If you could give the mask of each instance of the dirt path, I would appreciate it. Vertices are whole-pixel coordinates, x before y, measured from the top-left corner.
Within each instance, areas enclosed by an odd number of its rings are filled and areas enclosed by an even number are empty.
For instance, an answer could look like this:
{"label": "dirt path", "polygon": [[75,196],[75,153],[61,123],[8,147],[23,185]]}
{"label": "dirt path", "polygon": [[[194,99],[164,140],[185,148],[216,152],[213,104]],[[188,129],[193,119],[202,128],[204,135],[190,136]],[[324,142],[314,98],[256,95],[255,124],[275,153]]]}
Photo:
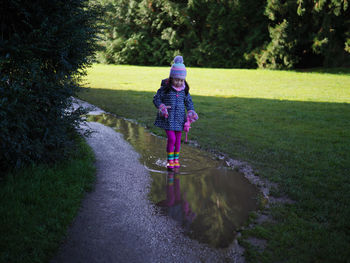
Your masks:
{"label": "dirt path", "polygon": [[93,191],[87,194],[83,202],[79,213],[68,232],[67,238],[52,262],[82,262],[86,263],[93,262],[201,262],[245,262],[237,245],[225,251],[215,250],[190,239],[182,234],[180,230],[168,217],[160,216],[156,213],[153,206],[147,198],[148,190],[150,186],[150,176],[145,168],[138,161],[139,156],[127,142],[123,139],[121,135],[112,129],[101,124],[92,122],[87,125],[95,132],[86,140],[95,152],[97,175],[97,180]]}

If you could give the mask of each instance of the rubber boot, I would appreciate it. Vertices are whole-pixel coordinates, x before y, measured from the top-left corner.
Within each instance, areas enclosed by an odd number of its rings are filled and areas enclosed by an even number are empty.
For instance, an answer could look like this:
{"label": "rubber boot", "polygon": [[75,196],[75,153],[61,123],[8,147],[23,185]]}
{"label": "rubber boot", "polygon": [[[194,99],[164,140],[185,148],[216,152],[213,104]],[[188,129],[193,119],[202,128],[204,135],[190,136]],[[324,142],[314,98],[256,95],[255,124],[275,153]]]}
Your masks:
{"label": "rubber boot", "polygon": [[180,168],[179,157],[179,152],[174,152],[174,168]]}
{"label": "rubber boot", "polygon": [[167,155],[167,162],[168,160],[167,164],[167,168],[170,169],[174,169],[174,152],[168,152]]}

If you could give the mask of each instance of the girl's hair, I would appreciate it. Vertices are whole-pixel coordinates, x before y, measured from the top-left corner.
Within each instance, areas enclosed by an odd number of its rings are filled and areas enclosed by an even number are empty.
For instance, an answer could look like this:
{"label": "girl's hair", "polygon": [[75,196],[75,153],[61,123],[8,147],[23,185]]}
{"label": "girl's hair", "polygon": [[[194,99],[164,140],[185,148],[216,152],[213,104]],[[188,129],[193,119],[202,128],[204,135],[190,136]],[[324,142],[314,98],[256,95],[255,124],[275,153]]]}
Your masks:
{"label": "girl's hair", "polygon": [[[171,90],[172,84],[172,82],[173,78],[171,77],[169,77],[165,87],[165,93],[167,93]],[[188,95],[190,87],[189,86],[186,80],[185,81],[185,94]]]}

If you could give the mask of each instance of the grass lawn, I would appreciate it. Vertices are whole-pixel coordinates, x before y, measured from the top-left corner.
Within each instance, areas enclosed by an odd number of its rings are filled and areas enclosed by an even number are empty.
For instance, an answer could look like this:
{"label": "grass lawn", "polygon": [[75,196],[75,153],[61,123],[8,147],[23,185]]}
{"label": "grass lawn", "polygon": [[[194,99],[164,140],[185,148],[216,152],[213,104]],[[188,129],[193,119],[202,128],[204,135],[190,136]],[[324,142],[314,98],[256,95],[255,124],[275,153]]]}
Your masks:
{"label": "grass lawn", "polygon": [[[198,141],[202,148],[222,152],[233,158],[249,162],[260,175],[278,183],[280,187],[274,194],[287,194],[296,203],[273,207],[270,211],[276,221],[274,224],[266,223],[244,232],[244,236],[254,236],[268,240],[267,247],[262,253],[247,244],[247,260],[265,262],[345,262],[350,258],[350,150],[350,69],[336,69],[328,73],[324,70],[309,72],[227,69],[212,69],[188,68],[188,81],[195,108],[199,115],[199,121],[193,124],[189,137]],[[170,67],[154,67],[95,65],[88,72],[86,87],[89,87],[79,95],[81,99],[85,100],[117,115],[134,119],[147,126],[153,132],[163,135],[163,131],[153,126],[156,112],[152,102],[153,96],[159,87],[161,79],[168,77]]]}
{"label": "grass lawn", "polygon": [[68,227],[72,222],[80,206],[81,199],[83,198],[85,191],[90,190],[95,177],[95,169],[93,165],[93,154],[91,150],[85,142],[81,142],[77,150],[72,155],[69,161],[57,164],[52,167],[45,165],[37,165],[8,175],[0,183],[0,262],[5,263],[48,262],[55,254],[61,242],[65,236]]}

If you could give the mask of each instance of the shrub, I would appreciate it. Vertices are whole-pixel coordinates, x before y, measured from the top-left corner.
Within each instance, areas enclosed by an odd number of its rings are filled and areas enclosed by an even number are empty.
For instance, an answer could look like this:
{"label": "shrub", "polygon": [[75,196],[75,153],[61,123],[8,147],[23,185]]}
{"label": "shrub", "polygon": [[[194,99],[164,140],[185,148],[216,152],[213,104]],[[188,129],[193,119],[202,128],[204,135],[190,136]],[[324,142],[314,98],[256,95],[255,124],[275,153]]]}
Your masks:
{"label": "shrub", "polygon": [[85,0],[74,0],[68,1],[60,0],[52,1],[36,0],[32,1],[16,0],[5,0],[2,6],[0,20],[1,25],[0,44],[0,131],[0,165],[6,169],[22,166],[29,163],[42,162],[51,162],[64,158],[73,144],[74,130],[80,122],[80,109],[74,112],[67,111],[71,104],[71,97],[75,95],[79,88],[78,82],[83,74],[85,67],[91,63],[91,57],[96,49],[96,36],[98,29],[96,22],[100,16],[98,6],[92,6]]}

